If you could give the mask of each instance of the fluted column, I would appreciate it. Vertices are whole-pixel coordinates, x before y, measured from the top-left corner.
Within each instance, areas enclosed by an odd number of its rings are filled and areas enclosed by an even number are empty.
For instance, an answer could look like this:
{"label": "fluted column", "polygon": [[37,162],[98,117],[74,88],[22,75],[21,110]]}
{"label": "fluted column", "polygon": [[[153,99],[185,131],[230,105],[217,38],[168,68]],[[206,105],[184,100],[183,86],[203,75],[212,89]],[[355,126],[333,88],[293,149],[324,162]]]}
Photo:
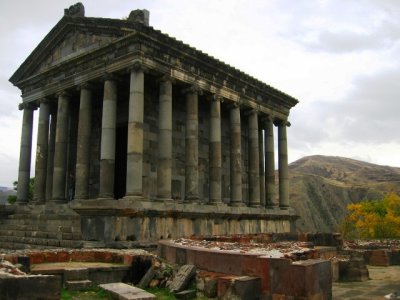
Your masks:
{"label": "fluted column", "polygon": [[275,170],[274,147],[274,127],[272,117],[268,116],[265,120],[265,169],[266,206],[271,208],[277,206],[275,198]]}
{"label": "fluted column", "polygon": [[34,108],[31,104],[23,103],[18,107],[21,111],[23,108],[23,116],[21,136],[20,152],[19,167],[18,179],[17,194],[17,204],[24,204],[28,202],[29,196],[30,167],[31,163],[32,134],[33,122],[33,112]]}
{"label": "fluted column", "polygon": [[160,85],[159,106],[159,122],[158,151],[157,183],[157,198],[160,200],[172,200],[171,192],[172,180],[172,85],[171,78],[166,76],[161,79]]}
{"label": "fluted column", "polygon": [[248,121],[249,123],[249,206],[254,207],[260,207],[260,192],[259,169],[259,158],[258,121],[258,111],[254,110],[250,112]]}
{"label": "fluted column", "polygon": [[58,97],[57,124],[56,128],[55,147],[54,159],[53,180],[52,200],[59,202],[65,202],[65,192],[67,165],[67,151],[69,116],[69,95],[65,92],[61,92]]}
{"label": "fluted column", "polygon": [[143,162],[143,136],[144,104],[144,72],[140,65],[136,65],[131,69],[130,80],[129,113],[128,126],[127,164],[127,173],[126,196],[131,196],[142,197],[143,193],[142,186]]}
{"label": "fluted column", "polygon": [[242,164],[241,141],[241,123],[240,106],[236,103],[230,108],[230,190],[231,194],[230,205],[235,206],[239,206],[244,205],[242,197]]}
{"label": "fluted column", "polygon": [[39,118],[38,122],[37,145],[36,153],[35,176],[34,201],[37,203],[44,203],[46,199],[46,182],[47,170],[48,148],[49,121],[50,111],[48,100],[44,99],[40,102]]}
{"label": "fluted column", "polygon": [[89,196],[89,185],[90,151],[91,126],[92,98],[92,93],[91,88],[89,84],[85,84],[81,86],[80,95],[79,122],[78,120],[77,152],[76,164],[75,199],[87,199]]}
{"label": "fluted column", "polygon": [[209,200],[210,204],[217,204],[222,203],[221,194],[222,194],[221,179],[222,160],[221,157],[221,119],[220,104],[221,100],[220,97],[214,95],[211,100],[210,107],[210,135],[209,150],[210,186],[210,191]]}
{"label": "fluted column", "polygon": [[117,82],[111,77],[105,79],[104,86],[102,118],[101,146],[100,157],[100,181],[99,198],[114,198],[114,188],[115,166],[115,155],[116,133],[116,122],[117,100]]}
{"label": "fluted column", "polygon": [[199,190],[198,185],[199,181],[198,168],[198,92],[196,87],[191,87],[185,91],[186,95],[186,129],[185,152],[185,201],[195,200],[199,199]]}
{"label": "fluted column", "polygon": [[48,201],[52,199],[53,180],[54,164],[55,141],[56,132],[57,116],[55,109],[52,108],[51,111],[50,126],[48,144],[48,152],[47,165],[46,186],[46,200]]}
{"label": "fluted column", "polygon": [[259,124],[258,138],[259,140],[259,168],[260,188],[260,203],[261,207],[265,207],[266,205],[265,184],[265,169],[264,171],[265,161],[264,155],[265,149],[264,151],[265,147],[263,132],[264,125],[262,121]]}
{"label": "fluted column", "polygon": [[289,208],[289,188],[288,165],[287,141],[287,133],[286,128],[288,125],[288,121],[281,121],[278,125],[278,142],[279,162],[278,160],[279,166],[279,204],[280,208],[285,209]]}

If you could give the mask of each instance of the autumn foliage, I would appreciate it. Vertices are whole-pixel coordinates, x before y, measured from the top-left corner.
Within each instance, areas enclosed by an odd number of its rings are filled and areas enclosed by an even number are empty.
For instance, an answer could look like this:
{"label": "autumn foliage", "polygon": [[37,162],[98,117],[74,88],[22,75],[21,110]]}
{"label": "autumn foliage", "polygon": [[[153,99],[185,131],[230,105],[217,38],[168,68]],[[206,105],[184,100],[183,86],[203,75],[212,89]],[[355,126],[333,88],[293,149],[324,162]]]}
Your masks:
{"label": "autumn foliage", "polygon": [[400,238],[400,196],[394,193],[390,193],[383,200],[365,201],[348,205],[347,207],[348,213],[340,225],[340,230],[345,238]]}

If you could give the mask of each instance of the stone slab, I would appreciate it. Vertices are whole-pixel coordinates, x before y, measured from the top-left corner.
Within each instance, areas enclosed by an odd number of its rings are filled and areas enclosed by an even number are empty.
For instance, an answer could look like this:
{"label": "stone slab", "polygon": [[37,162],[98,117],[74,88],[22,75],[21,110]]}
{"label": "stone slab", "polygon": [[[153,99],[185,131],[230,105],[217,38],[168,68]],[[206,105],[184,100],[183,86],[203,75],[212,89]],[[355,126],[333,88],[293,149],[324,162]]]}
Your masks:
{"label": "stone slab", "polygon": [[67,281],[65,282],[65,286],[68,290],[75,291],[81,291],[87,289],[92,286],[92,281],[88,280],[77,280],[75,281]]}
{"label": "stone slab", "polygon": [[111,283],[103,284],[99,285],[101,288],[109,292],[120,300],[149,300],[156,299],[156,296],[141,289],[121,282],[117,282],[119,283]]}
{"label": "stone slab", "polygon": [[155,275],[155,271],[153,267],[150,267],[140,281],[137,286],[141,288],[146,288]]}
{"label": "stone slab", "polygon": [[187,285],[192,278],[196,273],[196,267],[193,265],[185,265],[180,268],[178,272],[175,276],[172,282],[169,287],[170,291],[173,292],[178,292],[184,290]]}

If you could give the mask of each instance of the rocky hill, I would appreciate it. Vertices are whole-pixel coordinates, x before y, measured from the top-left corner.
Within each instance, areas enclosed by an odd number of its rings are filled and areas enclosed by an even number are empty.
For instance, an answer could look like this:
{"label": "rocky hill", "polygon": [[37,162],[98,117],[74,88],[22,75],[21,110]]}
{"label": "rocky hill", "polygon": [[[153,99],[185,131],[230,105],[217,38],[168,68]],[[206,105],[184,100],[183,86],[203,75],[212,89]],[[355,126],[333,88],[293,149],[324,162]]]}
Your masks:
{"label": "rocky hill", "polygon": [[325,232],[332,231],[336,231],[339,223],[346,213],[346,205],[364,200],[380,199],[386,194],[391,191],[400,193],[400,168],[377,165],[342,157],[318,156],[309,156],[296,161],[289,165],[290,173],[290,187],[291,191],[290,196],[291,205],[296,211],[301,218],[297,223],[297,229],[300,231],[320,231]]}

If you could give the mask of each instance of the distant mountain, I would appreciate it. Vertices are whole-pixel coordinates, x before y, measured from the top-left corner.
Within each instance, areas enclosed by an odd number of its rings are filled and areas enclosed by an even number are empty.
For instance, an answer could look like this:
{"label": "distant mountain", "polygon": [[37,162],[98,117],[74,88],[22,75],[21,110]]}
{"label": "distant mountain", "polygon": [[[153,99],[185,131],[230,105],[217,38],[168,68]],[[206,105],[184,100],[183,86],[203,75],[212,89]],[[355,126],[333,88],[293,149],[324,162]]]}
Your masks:
{"label": "distant mountain", "polygon": [[5,204],[7,203],[7,199],[8,195],[14,195],[17,193],[12,188],[4,187],[0,187],[0,206],[1,204]]}
{"label": "distant mountain", "polygon": [[380,199],[391,190],[400,194],[400,168],[377,165],[347,158],[339,157],[324,156],[316,155],[302,158],[294,162],[289,165],[290,175],[290,199],[291,205],[296,211],[301,218],[297,223],[297,229],[300,231],[336,231],[339,223],[346,213],[346,205],[364,200]]}

